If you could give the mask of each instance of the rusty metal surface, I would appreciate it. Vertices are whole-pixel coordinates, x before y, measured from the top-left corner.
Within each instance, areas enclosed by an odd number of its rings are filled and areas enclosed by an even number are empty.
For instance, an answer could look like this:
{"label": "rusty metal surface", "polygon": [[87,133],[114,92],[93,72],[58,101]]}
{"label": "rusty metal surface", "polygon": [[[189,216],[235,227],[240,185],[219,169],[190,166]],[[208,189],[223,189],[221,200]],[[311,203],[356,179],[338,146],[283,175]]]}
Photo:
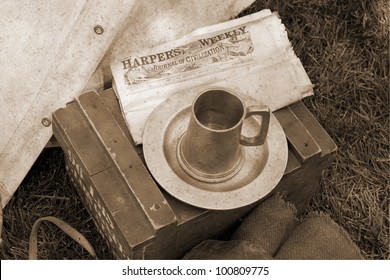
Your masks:
{"label": "rusty metal surface", "polygon": [[[199,92],[198,89],[175,95],[169,98],[153,111],[146,124],[144,135],[144,156],[150,172],[157,182],[169,193],[178,199],[197,207],[209,209],[224,210],[238,208],[256,202],[270,193],[280,180],[286,168],[288,151],[286,138],[283,129],[276,118],[272,114],[269,129],[265,144],[261,146],[245,147],[245,161],[239,172],[232,178],[226,181],[218,183],[212,183],[202,182],[191,177],[180,167],[176,155],[176,149],[180,137],[187,129],[190,117],[190,105]],[[254,135],[258,130],[259,123],[250,117],[243,128],[243,135]],[[248,96],[241,96],[247,106],[259,103]]]}

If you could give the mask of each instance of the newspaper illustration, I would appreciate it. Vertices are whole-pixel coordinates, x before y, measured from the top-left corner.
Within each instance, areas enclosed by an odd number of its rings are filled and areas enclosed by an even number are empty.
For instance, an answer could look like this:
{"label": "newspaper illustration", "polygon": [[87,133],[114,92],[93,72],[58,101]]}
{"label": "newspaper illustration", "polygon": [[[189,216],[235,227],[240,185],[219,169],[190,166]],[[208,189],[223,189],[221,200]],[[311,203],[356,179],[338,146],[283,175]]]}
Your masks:
{"label": "newspaper illustration", "polygon": [[298,58],[293,53],[284,28],[277,14],[265,10],[255,14],[223,23],[199,29],[180,39],[151,49],[135,52],[111,64],[114,80],[114,87],[119,100],[130,131],[136,144],[142,144],[142,131],[147,118],[151,111],[170,95],[184,90],[193,89],[200,86],[221,86],[231,88],[251,96],[275,110],[292,103],[312,93],[312,86],[309,79]]}
{"label": "newspaper illustration", "polygon": [[132,90],[137,90],[150,86],[155,81],[160,81],[165,84],[176,82],[183,80],[190,76],[194,75],[194,71],[197,70],[197,74],[207,74],[208,71],[201,71],[216,67],[220,70],[231,67],[235,63],[241,62],[241,57],[245,57],[252,53],[254,48],[253,43],[250,37],[250,33],[246,29],[245,25],[236,29],[227,31],[212,37],[200,39],[164,52],[140,57],[130,57],[122,60],[125,84]]}

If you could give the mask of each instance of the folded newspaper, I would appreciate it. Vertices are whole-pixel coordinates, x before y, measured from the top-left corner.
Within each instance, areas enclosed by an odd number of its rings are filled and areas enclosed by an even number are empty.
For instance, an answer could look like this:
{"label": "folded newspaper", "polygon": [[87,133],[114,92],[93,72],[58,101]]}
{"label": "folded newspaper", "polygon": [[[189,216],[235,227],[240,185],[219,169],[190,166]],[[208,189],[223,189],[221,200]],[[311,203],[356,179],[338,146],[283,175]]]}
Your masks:
{"label": "folded newspaper", "polygon": [[294,53],[283,25],[277,13],[273,13],[269,10],[265,10],[240,18],[195,30],[190,34],[180,39],[149,49],[135,51],[111,64],[114,80],[114,87],[131,134],[136,144],[142,144],[142,134],[145,123],[150,113],[163,101],[172,94],[202,86],[222,86],[248,95],[269,106],[272,111],[276,110],[313,94],[313,87],[299,59]]}

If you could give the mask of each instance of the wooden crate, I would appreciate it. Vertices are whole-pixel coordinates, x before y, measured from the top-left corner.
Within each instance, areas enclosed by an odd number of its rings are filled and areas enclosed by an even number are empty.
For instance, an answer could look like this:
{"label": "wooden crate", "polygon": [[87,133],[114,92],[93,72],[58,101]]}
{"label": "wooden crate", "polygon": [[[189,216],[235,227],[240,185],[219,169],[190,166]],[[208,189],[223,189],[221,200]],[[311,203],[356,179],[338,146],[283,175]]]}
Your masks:
{"label": "wooden crate", "polygon": [[[223,235],[236,225],[237,221],[252,209],[255,205],[225,211],[205,210],[182,203],[159,188],[150,175],[144,163],[141,147],[135,147],[128,131],[113,90],[110,89],[99,93],[93,91],[85,93],[62,109],[57,110],[53,115],[53,131],[57,140],[65,152],[68,171],[79,193],[94,219],[99,230],[109,244],[115,256],[119,259],[172,259],[179,258],[192,247],[203,240]],[[322,171],[327,167],[337,148],[333,141],[301,102],[297,102],[274,113],[285,131],[289,146],[288,162],[284,176],[274,191],[286,193],[288,200],[296,205],[299,212],[304,211],[310,199],[317,190]]]}

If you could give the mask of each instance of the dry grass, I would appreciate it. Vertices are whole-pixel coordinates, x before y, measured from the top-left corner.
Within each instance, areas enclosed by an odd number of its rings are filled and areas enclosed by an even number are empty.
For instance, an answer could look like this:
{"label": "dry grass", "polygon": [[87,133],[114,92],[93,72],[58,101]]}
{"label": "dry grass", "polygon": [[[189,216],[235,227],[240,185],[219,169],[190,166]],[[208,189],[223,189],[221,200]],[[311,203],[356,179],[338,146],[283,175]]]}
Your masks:
{"label": "dry grass", "polygon": [[[58,147],[44,150],[15,194],[4,210],[3,242],[0,252],[0,259],[28,259],[28,245],[30,232],[35,221],[41,217],[51,215],[64,220],[83,234],[93,245],[99,258],[112,258],[105,242],[97,231],[92,219],[72,186],[65,169],[63,151]],[[44,222],[38,232],[38,258],[43,259],[91,259],[90,255],[72,239],[52,224]]]}
{"label": "dry grass", "polygon": [[[320,191],[313,199],[308,212],[317,210],[329,213],[335,221],[346,229],[368,259],[389,259],[389,253],[389,106],[389,23],[388,16],[389,12],[386,0],[315,0],[311,1],[297,0],[275,1],[258,0],[242,14],[251,13],[266,8],[279,12],[295,51],[300,58],[315,88],[315,96],[305,99],[304,102],[335,141],[339,148],[335,161],[324,173]],[[63,219],[82,232],[94,246],[100,258],[112,258],[105,243],[96,231],[93,222],[71,186],[64,168],[62,152],[56,148],[44,151],[4,211],[3,246],[0,251],[0,259],[27,259],[28,240],[33,222],[44,215],[53,215]],[[39,257],[46,259],[82,259],[89,258],[89,254],[52,225],[46,225],[39,232]]]}
{"label": "dry grass", "polygon": [[319,210],[329,213],[333,219],[346,229],[368,259],[378,259],[389,258],[389,82],[389,9],[387,0],[357,1],[350,0],[312,1],[294,0],[296,1],[257,1],[249,10],[254,11],[267,7],[279,12],[295,51],[300,58],[315,88],[315,97],[305,99],[305,103],[335,141],[339,149],[334,163],[324,175],[320,192],[313,200],[308,211]]}

